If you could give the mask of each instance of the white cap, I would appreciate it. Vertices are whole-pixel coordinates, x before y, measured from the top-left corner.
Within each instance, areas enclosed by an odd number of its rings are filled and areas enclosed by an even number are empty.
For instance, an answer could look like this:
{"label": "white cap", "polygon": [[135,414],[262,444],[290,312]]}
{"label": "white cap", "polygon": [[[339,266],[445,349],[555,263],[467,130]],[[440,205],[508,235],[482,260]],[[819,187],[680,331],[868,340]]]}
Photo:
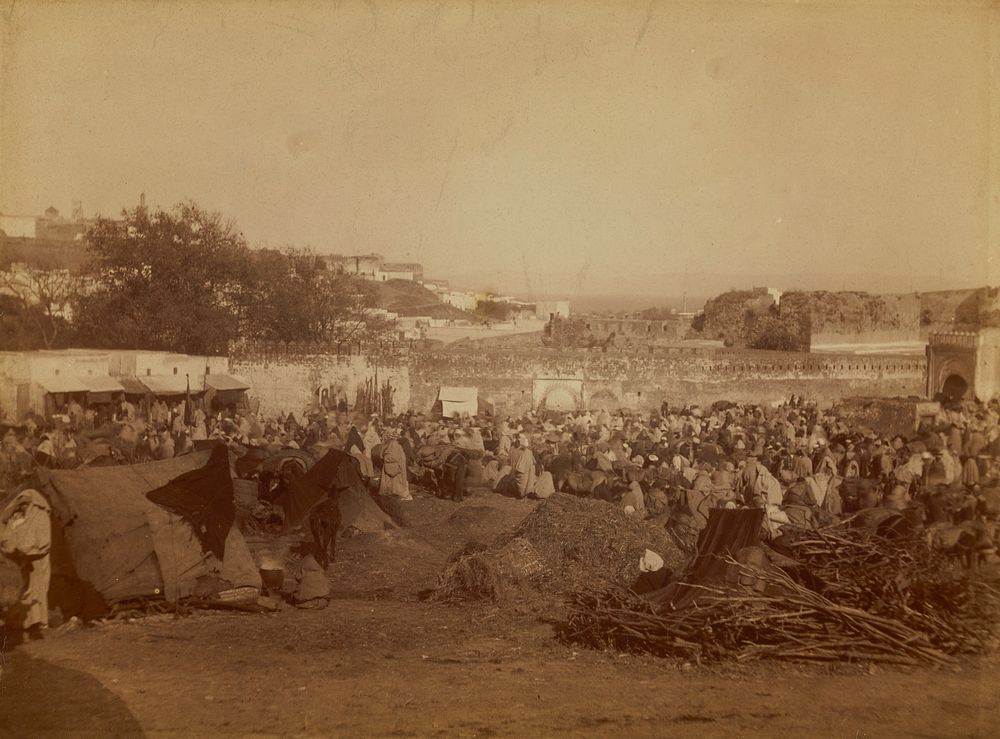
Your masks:
{"label": "white cap", "polygon": [[641,572],[655,572],[663,568],[664,562],[661,556],[652,550],[646,549],[639,562],[639,568]]}

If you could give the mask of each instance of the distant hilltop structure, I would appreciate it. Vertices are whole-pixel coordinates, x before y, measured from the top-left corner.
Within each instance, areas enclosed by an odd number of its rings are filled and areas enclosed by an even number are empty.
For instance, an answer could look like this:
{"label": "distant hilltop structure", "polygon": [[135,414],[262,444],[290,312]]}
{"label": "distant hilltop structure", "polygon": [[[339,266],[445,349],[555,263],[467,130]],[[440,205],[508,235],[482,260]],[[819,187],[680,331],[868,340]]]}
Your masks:
{"label": "distant hilltop structure", "polygon": [[323,257],[329,270],[340,273],[380,282],[397,279],[423,282],[423,266],[418,263],[401,263],[385,261],[383,255],[373,254],[351,256],[347,255],[328,255]]}
{"label": "distant hilltop structure", "polygon": [[0,213],[0,264],[21,263],[32,266],[48,268],[77,269],[86,261],[86,232],[95,223],[96,219],[84,217],[81,200],[73,203],[71,215],[65,218],[56,207],[50,206],[39,216]]}
{"label": "distant hilltop structure", "polygon": [[42,216],[0,214],[0,237],[15,239],[27,239],[64,242],[82,241],[88,228],[94,223],[94,219],[88,219],[83,216],[82,202],[78,200],[73,202],[73,211],[69,218],[64,217],[54,206],[48,207]]}

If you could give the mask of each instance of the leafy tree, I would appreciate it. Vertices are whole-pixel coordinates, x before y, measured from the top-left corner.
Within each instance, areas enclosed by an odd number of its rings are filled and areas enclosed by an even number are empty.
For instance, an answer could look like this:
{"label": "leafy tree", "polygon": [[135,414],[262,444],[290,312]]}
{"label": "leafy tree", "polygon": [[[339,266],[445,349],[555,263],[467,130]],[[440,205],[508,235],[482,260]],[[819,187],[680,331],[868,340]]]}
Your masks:
{"label": "leafy tree", "polygon": [[747,348],[762,350],[772,350],[796,352],[801,351],[809,351],[810,341],[810,334],[808,325],[795,316],[784,316],[773,313],[755,316],[748,322],[747,331],[748,335]]}
{"label": "leafy tree", "polygon": [[511,307],[507,302],[498,300],[489,297],[477,302],[475,313],[484,319],[503,322],[509,320],[511,313]]}
{"label": "leafy tree", "polygon": [[123,212],[121,220],[99,219],[87,234],[91,259],[85,273],[93,287],[76,302],[76,320],[81,340],[95,346],[156,349],[197,354],[224,354],[235,341],[313,342],[346,347],[364,344],[381,331],[371,314],[377,298],[372,283],[328,270],[325,260],[311,252],[292,248],[251,250],[234,224],[187,202],[170,211],[138,209]]}
{"label": "leafy tree", "polygon": [[206,212],[190,202],[179,205],[171,212],[141,208],[123,212],[121,220],[98,219],[86,236],[91,259],[85,271],[95,287],[78,300],[77,321],[80,332],[92,345],[170,350],[195,354],[226,353],[229,344],[237,335],[246,307],[252,261],[242,233],[216,213]]}
{"label": "leafy tree", "polygon": [[597,343],[591,331],[587,329],[585,321],[578,318],[565,318],[557,314],[552,317],[547,323],[543,332],[542,343],[546,346],[561,348],[581,348],[593,346]]}
{"label": "leafy tree", "polygon": [[254,340],[296,342],[320,342],[344,345],[360,344],[366,333],[374,330],[371,311],[376,302],[376,290],[372,283],[329,270],[322,258],[308,251],[287,248],[283,250],[261,250],[253,252],[248,309],[243,336]]}

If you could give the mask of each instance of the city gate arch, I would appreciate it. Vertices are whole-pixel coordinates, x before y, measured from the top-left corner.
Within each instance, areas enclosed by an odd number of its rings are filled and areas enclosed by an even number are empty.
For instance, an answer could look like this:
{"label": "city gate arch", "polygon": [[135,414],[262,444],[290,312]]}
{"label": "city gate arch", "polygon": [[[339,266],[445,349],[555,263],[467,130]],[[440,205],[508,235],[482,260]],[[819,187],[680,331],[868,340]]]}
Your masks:
{"label": "city gate arch", "polygon": [[943,396],[953,401],[972,397],[975,393],[977,360],[978,336],[976,332],[944,332],[930,334],[927,350],[927,397],[932,398]]}
{"label": "city gate arch", "polygon": [[547,378],[534,378],[532,392],[533,407],[540,410],[570,411],[581,409],[583,402],[583,380],[578,378],[570,378],[551,377]]}

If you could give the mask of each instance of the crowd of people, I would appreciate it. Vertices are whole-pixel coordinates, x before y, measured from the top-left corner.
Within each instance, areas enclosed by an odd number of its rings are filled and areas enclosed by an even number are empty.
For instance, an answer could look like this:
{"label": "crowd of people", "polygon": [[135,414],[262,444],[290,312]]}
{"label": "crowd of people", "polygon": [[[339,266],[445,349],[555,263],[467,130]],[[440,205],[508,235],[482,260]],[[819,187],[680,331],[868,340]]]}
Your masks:
{"label": "crowd of people", "polygon": [[[234,459],[254,461],[243,472],[257,476],[262,503],[272,501],[264,460],[294,459],[300,475],[302,459],[317,461],[333,448],[350,455],[372,493],[411,502],[414,489],[460,501],[471,488],[518,498],[543,499],[560,492],[604,500],[622,513],[666,527],[683,547],[693,551],[715,508],[763,509],[762,535],[777,549],[812,530],[853,515],[872,527],[893,526],[893,533],[923,532],[931,545],[961,554],[968,566],[997,559],[996,521],[1000,514],[1000,401],[943,404],[937,417],[892,434],[846,422],[834,412],[796,397],[774,406],[717,403],[708,408],[662,406],[658,412],[617,411],[531,412],[515,417],[438,417],[410,412],[389,418],[353,413],[340,408],[266,418],[231,407],[211,414],[186,402],[154,402],[144,413],[122,400],[103,418],[72,404],[48,420],[32,415],[5,430],[0,447],[0,494],[15,493],[1,524],[10,532],[17,518],[17,543],[9,535],[0,548],[37,554],[23,603],[42,603],[47,580],[48,502],[34,490],[19,490],[39,467],[64,468],[161,460],[224,442]],[[26,624],[45,624],[45,618],[29,609]],[[278,465],[277,485],[292,482]]]}
{"label": "crowd of people", "polygon": [[768,534],[775,539],[789,529],[826,523],[859,510],[896,511],[922,523],[973,521],[994,504],[988,492],[1000,484],[1000,402],[944,404],[937,418],[892,436],[849,424],[832,412],[793,396],[788,402],[773,406],[718,403],[709,408],[664,406],[652,413],[627,411],[533,412],[506,418],[468,416],[446,419],[412,412],[386,419],[334,409],[265,417],[231,408],[209,414],[184,402],[153,402],[144,418],[130,402],[118,402],[105,423],[74,403],[47,421],[31,415],[19,427],[7,429],[0,446],[0,472],[9,484],[38,466],[71,468],[81,464],[131,463],[169,458],[218,439],[241,454],[256,446],[265,456],[289,449],[307,450],[317,458],[330,448],[342,449],[357,460],[359,470],[382,494],[410,500],[414,483],[459,500],[475,485],[509,496],[544,498],[558,491],[603,499],[631,515],[663,520],[690,540],[706,525],[712,508],[745,506],[765,508]]}
{"label": "crowd of people", "polygon": [[[829,411],[795,397],[779,406],[716,404],[710,408],[662,406],[659,413],[587,412],[523,416],[488,427],[490,452],[481,455],[481,473],[474,462],[469,469],[500,494],[545,498],[557,490],[605,499],[629,514],[664,521],[691,544],[706,525],[712,508],[756,507],[765,509],[766,535],[774,539],[864,511],[870,521],[901,515],[914,525],[979,525],[1000,513],[1000,402],[945,404],[936,418],[891,435],[851,424]],[[479,430],[470,420],[429,426],[433,434],[449,433],[455,446],[464,447]]]}

